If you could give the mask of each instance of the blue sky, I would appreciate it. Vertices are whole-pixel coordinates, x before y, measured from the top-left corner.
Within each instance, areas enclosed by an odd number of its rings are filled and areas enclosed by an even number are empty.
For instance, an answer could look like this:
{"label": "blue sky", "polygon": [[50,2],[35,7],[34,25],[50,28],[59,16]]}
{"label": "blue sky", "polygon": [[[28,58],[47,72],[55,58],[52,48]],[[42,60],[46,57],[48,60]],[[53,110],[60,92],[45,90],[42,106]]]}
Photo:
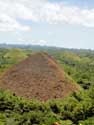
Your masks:
{"label": "blue sky", "polygon": [[73,48],[79,48],[94,49],[94,0],[22,0],[16,1],[18,0],[11,0],[14,1],[8,0],[1,0],[0,3],[0,43],[25,44],[45,45],[62,47]]}
{"label": "blue sky", "polygon": [[94,0],[49,0],[49,1],[54,3],[55,2],[65,2],[66,4],[79,6],[82,7],[86,7],[93,8],[94,6]]}

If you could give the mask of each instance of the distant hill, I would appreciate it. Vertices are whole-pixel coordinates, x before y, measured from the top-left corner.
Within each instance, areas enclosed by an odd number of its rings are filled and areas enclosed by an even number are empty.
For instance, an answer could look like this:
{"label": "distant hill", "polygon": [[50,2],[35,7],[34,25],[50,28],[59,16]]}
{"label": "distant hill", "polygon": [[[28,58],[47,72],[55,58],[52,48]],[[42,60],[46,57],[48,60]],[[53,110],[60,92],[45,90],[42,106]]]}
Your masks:
{"label": "distant hill", "polygon": [[80,88],[77,84],[73,83],[67,78],[66,77],[64,71],[60,68],[55,59],[47,54],[48,53],[38,52],[40,53],[35,53],[30,56],[18,64],[17,64],[10,69],[4,74],[0,80],[2,84],[1,85],[2,88],[11,90],[18,95],[23,96],[30,99],[33,98],[40,100],[46,101],[46,100],[58,98],[63,98],[68,95],[75,91],[78,91]]}
{"label": "distant hill", "polygon": [[32,50],[31,49],[27,49],[15,48],[10,48],[6,49],[2,48],[1,50],[0,48],[0,74],[1,74],[7,70],[8,69],[15,64],[19,63],[19,62],[29,56],[32,52]]}
{"label": "distant hill", "polygon": [[23,51],[21,50],[23,49],[15,48],[14,49],[10,49],[8,53],[6,53],[6,55],[4,57],[11,60],[11,62],[15,62],[14,63],[18,62],[27,57],[26,53]]}

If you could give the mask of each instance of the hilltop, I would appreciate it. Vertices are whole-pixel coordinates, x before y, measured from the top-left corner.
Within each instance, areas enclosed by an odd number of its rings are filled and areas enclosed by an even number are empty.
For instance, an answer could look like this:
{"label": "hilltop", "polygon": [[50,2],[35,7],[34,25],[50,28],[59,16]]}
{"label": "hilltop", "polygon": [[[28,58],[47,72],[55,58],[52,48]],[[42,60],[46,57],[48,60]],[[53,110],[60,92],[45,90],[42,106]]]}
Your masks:
{"label": "hilltop", "polygon": [[53,57],[50,56],[46,53],[40,52],[39,53],[35,53],[30,56],[22,61],[18,64],[17,64],[11,68],[2,76],[0,81],[1,81],[2,84],[1,85],[2,88],[11,90],[12,91],[18,95],[21,96],[23,96],[29,99],[33,98],[36,99],[44,101],[51,99],[59,98],[63,98],[68,95],[75,91],[79,90],[79,86],[73,83],[67,78],[66,79],[65,74],[64,72]]}

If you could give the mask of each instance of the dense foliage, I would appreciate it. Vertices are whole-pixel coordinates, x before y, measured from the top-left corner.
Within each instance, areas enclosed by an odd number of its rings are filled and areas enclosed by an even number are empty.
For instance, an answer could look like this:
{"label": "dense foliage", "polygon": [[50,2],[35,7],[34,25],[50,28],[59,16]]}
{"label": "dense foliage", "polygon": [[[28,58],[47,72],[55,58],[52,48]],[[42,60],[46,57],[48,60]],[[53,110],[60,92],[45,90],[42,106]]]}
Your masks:
{"label": "dense foliage", "polygon": [[94,87],[93,85],[92,89],[89,89],[88,92],[84,91],[85,92],[76,93],[72,93],[74,94],[67,98],[66,98],[63,100],[51,100],[47,102],[41,102],[33,100],[32,101],[28,101],[22,98],[14,96],[16,95],[11,93],[6,91],[0,90],[0,125],[54,125],[55,122],[57,122],[61,125],[94,125],[94,93],[92,96],[91,93],[93,93]]}

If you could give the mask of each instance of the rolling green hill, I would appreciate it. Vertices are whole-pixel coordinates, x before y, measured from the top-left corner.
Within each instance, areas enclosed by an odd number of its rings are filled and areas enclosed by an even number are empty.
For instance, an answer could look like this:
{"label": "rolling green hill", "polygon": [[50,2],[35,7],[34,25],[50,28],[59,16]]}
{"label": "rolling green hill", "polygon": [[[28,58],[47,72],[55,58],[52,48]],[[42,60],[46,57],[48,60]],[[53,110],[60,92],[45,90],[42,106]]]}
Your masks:
{"label": "rolling green hill", "polygon": [[80,52],[80,49],[78,54],[78,51],[77,53],[72,51],[63,52],[55,53],[52,55],[55,57],[65,70],[65,72],[75,80],[75,82],[76,82],[81,85],[84,89],[88,89],[93,83],[94,85],[94,54],[91,54],[94,52],[90,52],[90,54],[88,51],[84,52]]}
{"label": "rolling green hill", "polygon": [[27,50],[18,48],[13,48],[15,49],[0,49],[0,73],[4,72],[5,71],[9,68],[15,64],[16,64],[30,55],[32,51],[28,49]]}

